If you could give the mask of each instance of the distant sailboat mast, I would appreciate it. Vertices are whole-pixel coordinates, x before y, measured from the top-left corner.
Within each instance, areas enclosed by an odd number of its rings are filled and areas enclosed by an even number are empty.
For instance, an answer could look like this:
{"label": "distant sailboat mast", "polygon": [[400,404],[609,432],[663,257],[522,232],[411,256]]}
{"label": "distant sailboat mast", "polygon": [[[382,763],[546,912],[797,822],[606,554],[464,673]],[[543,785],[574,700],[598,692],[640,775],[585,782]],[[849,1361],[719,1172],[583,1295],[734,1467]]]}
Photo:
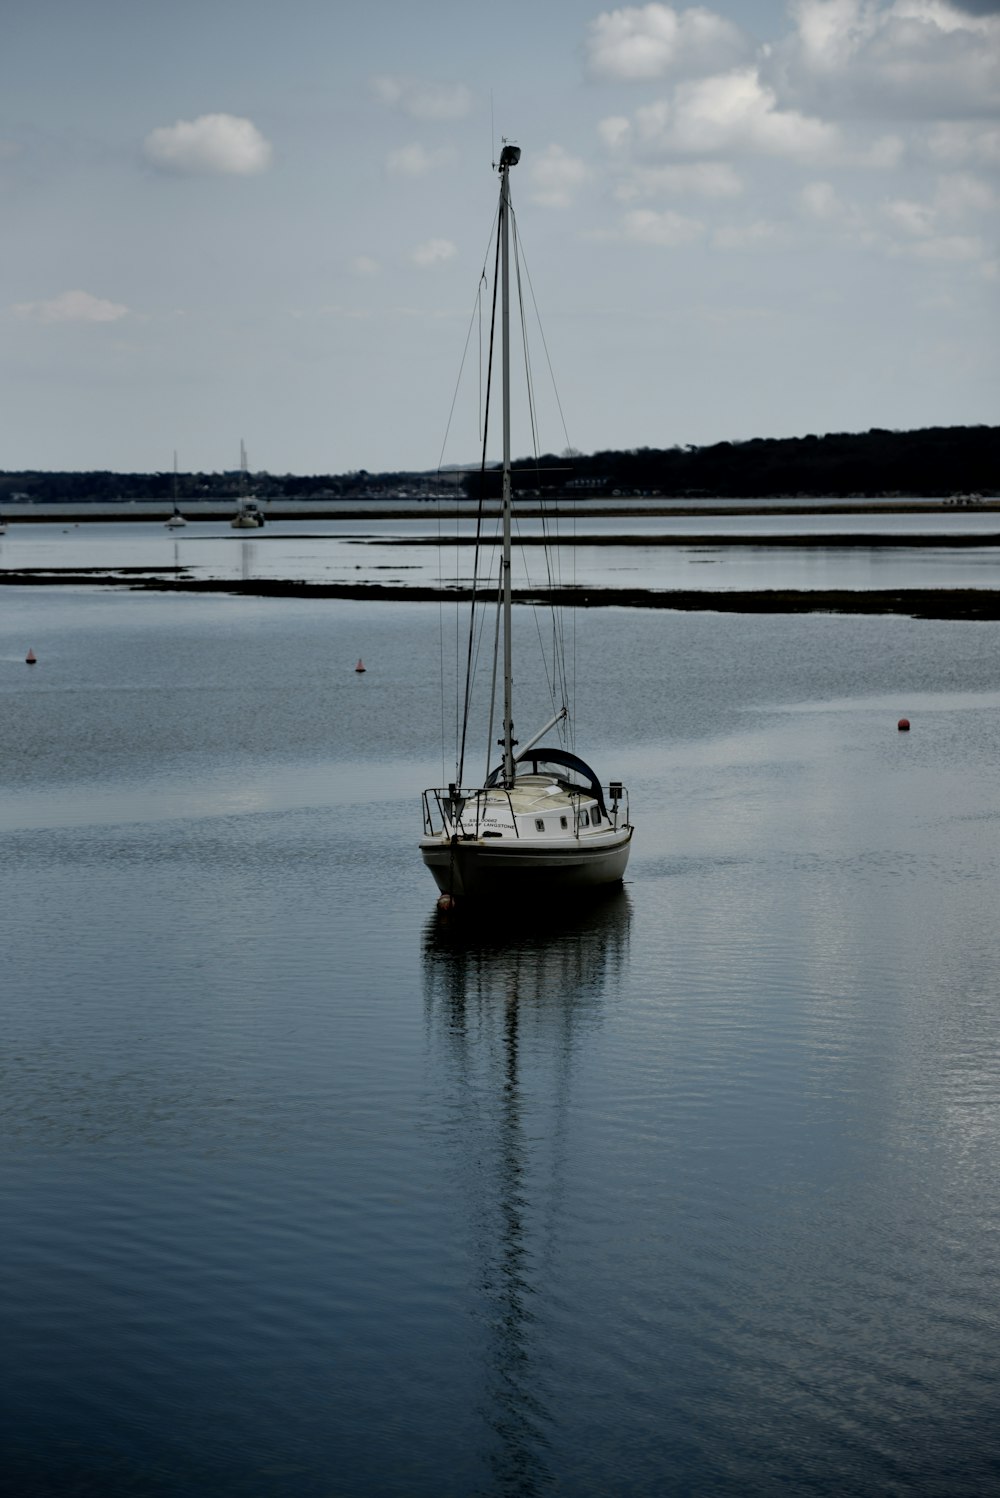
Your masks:
{"label": "distant sailboat mast", "polygon": [[178,529],[184,526],[186,522],[179,509],[178,494],[178,464],[176,448],[173,453],[172,497],[173,495],[172,512],[165,523],[168,528]]}

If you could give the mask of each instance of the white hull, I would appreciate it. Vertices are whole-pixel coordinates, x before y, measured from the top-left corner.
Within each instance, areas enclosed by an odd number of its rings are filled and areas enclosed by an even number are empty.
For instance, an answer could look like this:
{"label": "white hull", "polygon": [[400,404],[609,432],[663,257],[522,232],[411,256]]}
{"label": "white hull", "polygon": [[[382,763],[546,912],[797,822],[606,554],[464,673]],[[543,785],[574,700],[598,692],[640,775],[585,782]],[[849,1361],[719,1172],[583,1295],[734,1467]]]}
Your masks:
{"label": "white hull", "polygon": [[443,835],[420,840],[421,855],[442,893],[461,900],[495,894],[515,899],[569,893],[611,886],[621,882],[629,859],[632,827],[586,843],[579,840],[550,840],[448,839]]}
{"label": "white hull", "polygon": [[263,521],[259,517],[248,515],[238,515],[230,521],[232,528],[261,528]]}

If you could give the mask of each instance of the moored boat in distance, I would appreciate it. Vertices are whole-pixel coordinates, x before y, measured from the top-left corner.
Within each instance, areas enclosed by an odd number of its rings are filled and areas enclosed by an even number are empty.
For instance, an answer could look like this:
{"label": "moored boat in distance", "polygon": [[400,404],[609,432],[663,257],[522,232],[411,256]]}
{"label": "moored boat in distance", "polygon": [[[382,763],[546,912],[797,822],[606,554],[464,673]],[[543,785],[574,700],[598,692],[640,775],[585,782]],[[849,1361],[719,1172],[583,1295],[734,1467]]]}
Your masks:
{"label": "moored boat in distance", "polygon": [[[548,680],[559,683],[563,701],[553,698],[554,716],[521,748],[514,734],[511,553],[513,508],[510,427],[510,260],[512,218],[508,173],[521,157],[519,147],[505,143],[499,161],[500,199],[497,229],[501,300],[503,451],[501,502],[502,548],[495,602],[500,606],[492,657],[492,682],[503,657],[502,759],[478,788],[463,787],[464,756],[476,652],[469,650],[455,782],[423,792],[424,834],[419,843],[422,858],[438,885],[441,907],[498,897],[504,901],[552,899],[620,884],[626,869],[633,834],[627,792],[620,781],[610,781],[606,793],[596,772],[565,743],[542,743],[554,730],[567,740],[571,727],[566,674],[561,663]],[[493,723],[492,686],[488,722]],[[562,639],[562,631],[553,629],[553,641]],[[514,252],[519,246],[514,225]]]}
{"label": "moored boat in distance", "polygon": [[178,529],[186,526],[187,522],[180,510],[178,502],[178,485],[177,454],[175,449],[173,457],[173,508],[172,513],[165,523],[166,528]]}
{"label": "moored boat in distance", "polygon": [[240,450],[240,473],[238,507],[230,522],[232,528],[262,528],[265,522],[264,516],[256,503],[247,493],[247,462],[245,445],[241,439]]}

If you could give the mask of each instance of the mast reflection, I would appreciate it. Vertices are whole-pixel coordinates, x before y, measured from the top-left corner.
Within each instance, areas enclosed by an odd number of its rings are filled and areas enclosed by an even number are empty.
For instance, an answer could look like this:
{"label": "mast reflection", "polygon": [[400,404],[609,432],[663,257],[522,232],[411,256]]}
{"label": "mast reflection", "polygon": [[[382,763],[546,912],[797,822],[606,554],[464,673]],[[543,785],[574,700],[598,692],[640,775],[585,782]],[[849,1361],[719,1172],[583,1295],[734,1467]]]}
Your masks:
{"label": "mast reflection", "polygon": [[607,995],[615,990],[627,957],[630,916],[628,896],[621,888],[597,903],[553,920],[552,913],[511,926],[508,912],[483,919],[435,914],[424,931],[424,1004],[430,1047],[440,1068],[460,1197],[468,1219],[474,1276],[473,1312],[482,1330],[483,1361],[482,1416],[495,1438],[490,1458],[499,1494],[534,1495],[551,1483],[545,1457],[551,1418],[546,1405],[547,1357],[538,1322],[568,1234],[564,1205],[574,1062],[586,1032],[600,1023]]}

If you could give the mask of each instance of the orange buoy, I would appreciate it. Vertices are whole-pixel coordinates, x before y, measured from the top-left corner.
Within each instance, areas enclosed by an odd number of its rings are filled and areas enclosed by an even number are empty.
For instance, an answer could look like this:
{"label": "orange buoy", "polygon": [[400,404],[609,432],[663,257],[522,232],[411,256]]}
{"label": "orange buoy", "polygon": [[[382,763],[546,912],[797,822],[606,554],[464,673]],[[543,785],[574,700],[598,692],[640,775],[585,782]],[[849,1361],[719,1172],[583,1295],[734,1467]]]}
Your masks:
{"label": "orange buoy", "polygon": [[363,661],[360,657],[355,668],[355,673],[363,673],[367,670],[363,663]]}
{"label": "orange buoy", "polygon": [[909,731],[910,727],[910,721],[906,718],[901,718],[898,722],[897,727],[899,731]]}
{"label": "orange buoy", "polygon": [[36,657],[33,649],[29,648],[28,652],[25,659],[27,664],[36,664]]}

